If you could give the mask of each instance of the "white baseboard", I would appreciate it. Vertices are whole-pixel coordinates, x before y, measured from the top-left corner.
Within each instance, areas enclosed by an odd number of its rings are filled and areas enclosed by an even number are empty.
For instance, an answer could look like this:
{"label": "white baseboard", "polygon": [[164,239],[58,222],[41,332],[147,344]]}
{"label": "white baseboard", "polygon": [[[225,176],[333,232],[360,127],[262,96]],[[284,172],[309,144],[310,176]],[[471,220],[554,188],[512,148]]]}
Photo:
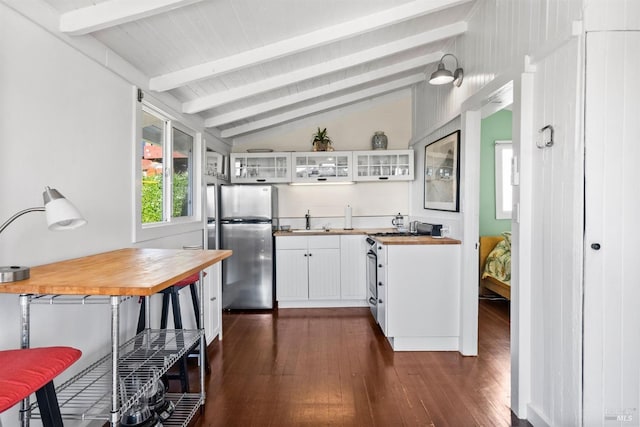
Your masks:
{"label": "white baseboard", "polygon": [[388,337],[388,340],[394,351],[459,351],[459,337]]}
{"label": "white baseboard", "polygon": [[551,427],[550,421],[547,420],[546,417],[541,414],[535,407],[528,403],[527,408],[527,421],[535,427]]}
{"label": "white baseboard", "polygon": [[352,307],[368,307],[368,302],[365,300],[301,300],[297,301],[278,301],[278,308],[329,308]]}

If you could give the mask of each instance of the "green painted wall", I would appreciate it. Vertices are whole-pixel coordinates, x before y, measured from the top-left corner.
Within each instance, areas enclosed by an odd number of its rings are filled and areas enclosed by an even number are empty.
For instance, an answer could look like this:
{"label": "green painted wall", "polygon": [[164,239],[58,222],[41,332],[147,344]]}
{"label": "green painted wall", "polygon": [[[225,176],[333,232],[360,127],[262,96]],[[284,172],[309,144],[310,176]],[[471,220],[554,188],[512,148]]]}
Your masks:
{"label": "green painted wall", "polygon": [[501,110],[482,120],[481,127],[481,143],[480,196],[479,227],[479,233],[481,236],[488,235],[499,235],[502,231],[511,231],[511,220],[496,220],[495,215],[495,161],[494,144],[496,140],[512,140],[512,112],[507,110]]}

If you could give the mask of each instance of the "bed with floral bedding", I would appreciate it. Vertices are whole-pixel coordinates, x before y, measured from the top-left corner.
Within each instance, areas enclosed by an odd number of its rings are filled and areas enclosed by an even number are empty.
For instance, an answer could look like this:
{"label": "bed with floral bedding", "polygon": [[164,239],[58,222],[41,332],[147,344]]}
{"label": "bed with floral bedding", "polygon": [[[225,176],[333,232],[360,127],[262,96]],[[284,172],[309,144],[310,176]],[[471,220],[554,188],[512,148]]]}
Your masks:
{"label": "bed with floral bedding", "polygon": [[505,232],[500,236],[480,236],[480,295],[486,295],[488,290],[510,300],[511,260],[511,232]]}

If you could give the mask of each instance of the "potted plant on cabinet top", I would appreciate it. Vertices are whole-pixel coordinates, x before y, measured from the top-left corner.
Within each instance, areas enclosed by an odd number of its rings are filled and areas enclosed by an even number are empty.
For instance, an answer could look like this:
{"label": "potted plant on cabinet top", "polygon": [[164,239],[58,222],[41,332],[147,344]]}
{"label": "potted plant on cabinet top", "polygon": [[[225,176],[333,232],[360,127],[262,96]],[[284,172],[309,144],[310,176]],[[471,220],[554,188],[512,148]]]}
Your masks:
{"label": "potted plant on cabinet top", "polygon": [[321,129],[318,126],[317,132],[312,135],[313,139],[312,143],[313,151],[333,151],[332,142],[330,138],[327,134],[327,128]]}

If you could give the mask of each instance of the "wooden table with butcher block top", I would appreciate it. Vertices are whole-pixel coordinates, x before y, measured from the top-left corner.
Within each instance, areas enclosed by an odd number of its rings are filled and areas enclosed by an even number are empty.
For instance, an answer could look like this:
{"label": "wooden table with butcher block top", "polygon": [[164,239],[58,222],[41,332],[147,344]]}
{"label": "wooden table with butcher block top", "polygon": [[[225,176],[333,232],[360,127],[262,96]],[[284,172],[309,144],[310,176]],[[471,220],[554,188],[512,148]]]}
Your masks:
{"label": "wooden table with butcher block top", "polygon": [[[111,303],[111,353],[93,364],[75,377],[56,388],[63,417],[75,419],[101,419],[117,425],[121,417],[140,397],[142,390],[146,390],[178,360],[199,342],[201,361],[205,350],[204,330],[146,330],[121,345],[119,335],[120,303],[132,296],[148,297],[195,273],[200,273],[199,292],[202,297],[204,291],[203,274],[204,269],[233,255],[231,250],[193,250],[127,248],[53,263],[31,268],[30,279],[0,284],[0,293],[20,294],[21,316],[21,348],[29,348],[30,306],[36,304],[77,303],[82,304]],[[168,394],[168,399],[175,399],[176,408],[174,415],[187,423],[204,402],[204,364],[200,363],[200,393]],[[139,370],[149,381],[138,390],[130,390],[120,384],[122,379],[134,376]],[[20,408],[28,414],[22,418],[22,426],[28,426],[31,413],[37,407],[26,399]],[[204,327],[204,304],[200,297],[200,325]],[[124,363],[125,355],[127,360],[137,360],[136,364]],[[121,399],[123,388],[128,399]]]}

